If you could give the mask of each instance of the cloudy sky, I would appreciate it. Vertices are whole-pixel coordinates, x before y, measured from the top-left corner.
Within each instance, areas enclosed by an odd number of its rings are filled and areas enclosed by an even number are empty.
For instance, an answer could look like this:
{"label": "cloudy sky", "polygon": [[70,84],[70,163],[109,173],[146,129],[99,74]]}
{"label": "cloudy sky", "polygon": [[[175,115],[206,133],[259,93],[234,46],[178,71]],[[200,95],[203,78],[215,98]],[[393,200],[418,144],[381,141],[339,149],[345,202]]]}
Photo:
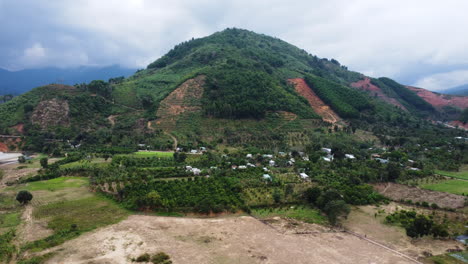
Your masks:
{"label": "cloudy sky", "polygon": [[203,37],[227,27],[243,28],[281,38],[320,57],[335,58],[351,69],[374,77],[389,76],[403,83],[419,86],[433,90],[438,90],[468,83],[468,14],[468,0],[330,0],[324,1],[314,0],[290,1],[264,0],[113,0],[0,0],[0,68],[15,70],[50,66],[61,67],[71,67],[83,65],[104,65],[119,64],[125,67],[142,68],[165,53],[175,44],[193,37]]}

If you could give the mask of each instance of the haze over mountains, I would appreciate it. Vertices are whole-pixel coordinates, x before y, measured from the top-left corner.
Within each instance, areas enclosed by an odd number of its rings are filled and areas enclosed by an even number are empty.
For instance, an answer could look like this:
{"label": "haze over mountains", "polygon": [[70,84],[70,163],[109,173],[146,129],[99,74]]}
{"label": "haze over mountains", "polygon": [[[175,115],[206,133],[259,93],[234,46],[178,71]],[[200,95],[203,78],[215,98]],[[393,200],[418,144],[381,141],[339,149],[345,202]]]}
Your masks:
{"label": "haze over mountains", "polygon": [[93,80],[103,80],[107,81],[110,78],[122,76],[127,77],[134,73],[136,69],[125,68],[115,65],[102,67],[84,66],[72,68],[53,68],[53,67],[33,69],[26,69],[18,71],[9,71],[4,69],[0,69],[0,95],[10,94],[14,95],[18,95],[28,91],[36,87],[54,83],[72,85],[82,83],[88,83]]}
{"label": "haze over mountains", "polygon": [[440,93],[455,95],[468,96],[468,84],[464,84],[466,85],[463,85],[455,87],[440,91]]}

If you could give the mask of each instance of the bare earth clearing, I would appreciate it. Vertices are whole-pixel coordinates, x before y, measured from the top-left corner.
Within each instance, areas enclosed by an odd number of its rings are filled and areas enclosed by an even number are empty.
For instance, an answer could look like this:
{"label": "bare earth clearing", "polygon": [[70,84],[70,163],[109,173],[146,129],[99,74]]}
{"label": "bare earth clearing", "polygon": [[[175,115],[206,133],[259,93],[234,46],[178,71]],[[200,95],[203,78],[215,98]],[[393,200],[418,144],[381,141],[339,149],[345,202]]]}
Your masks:
{"label": "bare earth clearing", "polygon": [[298,234],[284,233],[251,217],[234,217],[210,219],[179,218],[133,215],[120,223],[86,234],[59,247],[57,254],[46,263],[131,263],[130,259],[144,253],[154,253],[163,251],[170,255],[175,263],[353,263],[414,263],[409,260],[359,238],[345,233],[341,233],[324,231],[324,227],[319,227],[308,234]]}
{"label": "bare earth clearing", "polygon": [[378,206],[360,206],[353,209],[347,219],[343,224],[346,229],[363,235],[388,247],[394,249],[411,257],[416,259],[424,257],[424,252],[434,255],[442,254],[446,253],[447,249],[451,249],[462,248],[462,244],[452,240],[439,240],[428,237],[413,239],[407,236],[405,230],[400,227],[384,224],[383,225],[385,215],[374,216],[379,210],[383,210],[387,214],[404,209],[409,210],[408,208],[391,202],[389,205]]}
{"label": "bare earth clearing", "polygon": [[339,116],[327,105],[323,102],[307,84],[304,79],[298,78],[294,79],[288,79],[295,86],[296,92],[303,96],[303,97],[307,99],[310,105],[316,113],[322,117],[324,121],[328,122],[333,124],[341,120]]}
{"label": "bare earth clearing", "polygon": [[460,208],[464,207],[464,203],[465,199],[463,196],[442,192],[433,191],[429,190],[421,189],[417,187],[412,187],[400,184],[390,183],[382,183],[380,184],[373,184],[374,188],[380,193],[396,201],[398,201],[402,199],[407,200],[411,200],[414,202],[421,202],[436,203],[438,206],[446,208]]}

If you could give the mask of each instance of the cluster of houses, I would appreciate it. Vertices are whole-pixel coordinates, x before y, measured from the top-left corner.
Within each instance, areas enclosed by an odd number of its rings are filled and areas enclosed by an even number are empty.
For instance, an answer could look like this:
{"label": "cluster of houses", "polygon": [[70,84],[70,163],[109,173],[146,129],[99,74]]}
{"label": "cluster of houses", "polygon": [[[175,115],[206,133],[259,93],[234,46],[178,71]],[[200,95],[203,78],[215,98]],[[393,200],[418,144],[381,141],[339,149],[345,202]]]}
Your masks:
{"label": "cluster of houses", "polygon": [[[188,152],[191,154],[202,154],[207,151],[206,147],[200,147],[197,149],[192,149]],[[184,152],[184,149],[180,147],[177,147],[175,151],[178,152]]]}
{"label": "cluster of houses", "polygon": [[[334,154],[332,154],[332,149],[330,148],[321,148],[321,151],[325,153],[327,155],[323,156],[322,155],[322,160],[329,162],[332,162],[334,159]],[[345,154],[345,158],[351,160],[353,160],[357,158],[352,154]]]}
{"label": "cluster of houses", "polygon": [[[275,161],[275,156],[272,154],[263,154],[262,157],[266,163],[264,163],[263,172],[262,178],[267,181],[272,181],[272,176],[268,173],[270,172],[269,167],[277,167],[277,161]],[[258,166],[252,159],[259,156],[248,153],[245,157],[248,162],[244,165],[231,165],[231,169],[236,170],[244,170],[250,168],[254,168]],[[288,159],[285,166],[292,166],[296,163],[296,159],[292,157],[291,153],[279,152],[277,156],[283,158],[279,164],[284,164],[284,158]],[[321,148],[321,150],[325,155],[320,158],[327,162],[332,162],[334,159],[334,155],[331,148]],[[387,164],[391,161],[387,158],[383,158],[380,154],[371,154],[371,159],[376,161],[382,164]],[[194,175],[200,175],[201,171],[200,169],[191,167],[192,166],[186,166],[186,170],[190,172]],[[198,149],[192,149],[189,153],[194,154],[206,152],[206,148],[202,147]],[[303,152],[298,152],[300,158],[305,161],[309,160],[308,156]],[[345,154],[343,158],[350,160],[354,160],[356,159],[355,155],[351,154]],[[298,176],[303,180],[307,180],[310,178],[306,173],[302,172]],[[420,169],[412,166],[407,166],[406,169],[413,171],[420,171]],[[456,137],[456,139],[462,139],[467,140],[468,138]],[[415,162],[412,160],[408,160],[408,163],[412,164]],[[182,151],[182,149],[178,148],[177,151]],[[216,169],[216,167],[212,167],[209,169]],[[227,155],[223,155],[223,157],[227,157]]]}

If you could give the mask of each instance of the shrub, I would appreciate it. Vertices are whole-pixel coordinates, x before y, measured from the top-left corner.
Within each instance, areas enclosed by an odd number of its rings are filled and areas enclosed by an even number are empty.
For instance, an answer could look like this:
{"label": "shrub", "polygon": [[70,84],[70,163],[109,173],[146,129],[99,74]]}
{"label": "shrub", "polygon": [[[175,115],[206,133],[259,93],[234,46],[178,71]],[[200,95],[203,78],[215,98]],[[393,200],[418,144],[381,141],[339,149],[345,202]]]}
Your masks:
{"label": "shrub", "polygon": [[135,261],[138,262],[149,262],[151,258],[151,256],[147,253],[145,253],[137,257]]}
{"label": "shrub", "polygon": [[169,255],[163,252],[159,252],[151,258],[151,262],[155,264],[170,264],[173,262],[170,259]]}
{"label": "shrub", "polygon": [[26,204],[30,201],[32,200],[33,196],[29,191],[23,190],[17,193],[16,200],[22,204]]}

